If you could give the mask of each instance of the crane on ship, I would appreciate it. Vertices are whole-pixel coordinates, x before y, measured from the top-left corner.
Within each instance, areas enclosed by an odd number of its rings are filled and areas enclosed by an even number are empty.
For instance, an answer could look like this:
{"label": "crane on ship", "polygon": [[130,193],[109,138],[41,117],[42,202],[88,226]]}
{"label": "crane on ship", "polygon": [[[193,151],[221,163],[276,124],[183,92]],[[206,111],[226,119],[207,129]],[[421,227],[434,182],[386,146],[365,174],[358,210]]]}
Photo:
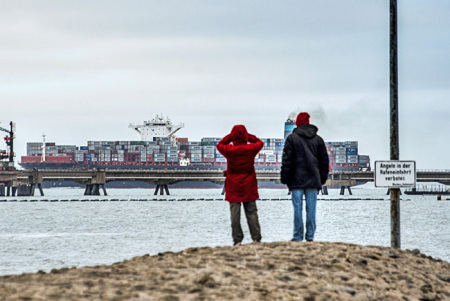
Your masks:
{"label": "crane on ship", "polygon": [[9,124],[11,129],[7,129],[0,126],[0,131],[4,131],[4,132],[8,133],[8,135],[4,137],[5,142],[8,148],[9,148],[9,152],[4,151],[0,153],[0,160],[7,159],[9,158],[10,165],[12,164],[13,166],[14,158],[14,145],[13,143],[14,139],[15,125],[16,124],[11,121]]}

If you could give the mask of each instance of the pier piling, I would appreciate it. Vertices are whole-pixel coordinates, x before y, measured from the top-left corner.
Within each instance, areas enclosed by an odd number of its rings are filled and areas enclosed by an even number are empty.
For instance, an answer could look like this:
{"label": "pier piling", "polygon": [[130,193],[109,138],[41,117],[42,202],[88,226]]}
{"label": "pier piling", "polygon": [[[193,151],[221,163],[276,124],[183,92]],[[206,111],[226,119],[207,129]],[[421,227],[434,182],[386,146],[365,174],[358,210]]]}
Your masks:
{"label": "pier piling", "polygon": [[44,191],[43,193],[42,185],[40,184],[38,184],[38,188],[40,192],[40,195],[43,196],[44,196]]}
{"label": "pier piling", "polygon": [[352,195],[352,192],[350,186],[341,186],[340,195],[345,195],[345,189],[347,189],[349,193],[349,195]]}
{"label": "pier piling", "polygon": [[92,185],[91,184],[87,184],[85,190],[84,195],[91,195],[92,187]]}
{"label": "pier piling", "polygon": [[169,188],[168,190],[168,185],[166,184],[157,184],[155,190],[154,195],[157,195],[159,190],[160,194],[160,195],[164,195],[164,193],[165,191],[167,195],[170,195]]}
{"label": "pier piling", "polygon": [[106,188],[105,188],[104,184],[101,184],[101,187],[105,196],[107,196]]}

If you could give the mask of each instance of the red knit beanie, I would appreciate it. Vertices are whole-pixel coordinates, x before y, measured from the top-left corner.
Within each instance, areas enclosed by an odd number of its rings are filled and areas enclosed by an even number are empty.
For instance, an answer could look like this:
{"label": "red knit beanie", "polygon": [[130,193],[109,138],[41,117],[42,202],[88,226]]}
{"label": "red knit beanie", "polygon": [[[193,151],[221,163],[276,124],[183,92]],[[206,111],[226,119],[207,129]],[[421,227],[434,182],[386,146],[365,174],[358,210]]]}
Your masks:
{"label": "red knit beanie", "polygon": [[305,124],[309,124],[310,122],[309,120],[310,116],[309,114],[305,112],[300,112],[302,113],[299,113],[296,119],[296,123],[295,121],[296,126],[299,126]]}

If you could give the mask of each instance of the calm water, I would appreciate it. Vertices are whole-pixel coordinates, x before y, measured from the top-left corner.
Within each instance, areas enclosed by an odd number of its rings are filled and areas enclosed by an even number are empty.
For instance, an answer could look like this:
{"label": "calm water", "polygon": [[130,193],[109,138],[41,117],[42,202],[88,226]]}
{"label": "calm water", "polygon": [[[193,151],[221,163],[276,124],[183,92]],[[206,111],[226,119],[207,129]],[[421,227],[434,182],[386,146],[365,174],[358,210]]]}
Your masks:
{"label": "calm water", "polygon": [[[45,190],[46,196],[7,198],[18,202],[0,202],[0,275],[17,274],[25,272],[48,271],[55,268],[109,264],[141,255],[169,251],[179,251],[191,247],[232,245],[228,203],[222,200],[221,189],[171,189],[171,196],[153,196],[153,189],[108,189],[109,196],[83,196],[84,189],[56,188]],[[390,203],[385,189],[374,189],[371,183],[353,188],[353,195],[339,196],[339,190],[329,190],[330,196],[319,196],[317,212],[317,224],[316,241],[343,242],[370,245],[390,246]],[[437,201],[435,196],[414,196],[402,195],[401,208],[401,249],[418,249],[428,255],[450,261],[450,201]],[[261,200],[258,204],[263,242],[291,240],[293,211],[290,199],[285,189],[260,189]],[[242,222],[245,233],[244,243],[251,242],[244,216]],[[148,201],[101,201],[112,199],[148,199]],[[72,202],[71,199],[97,199],[99,202]],[[56,199],[68,202],[49,202]],[[275,202],[268,199],[280,199]],[[43,198],[50,201],[42,202]],[[29,202],[19,202],[25,199]]]}

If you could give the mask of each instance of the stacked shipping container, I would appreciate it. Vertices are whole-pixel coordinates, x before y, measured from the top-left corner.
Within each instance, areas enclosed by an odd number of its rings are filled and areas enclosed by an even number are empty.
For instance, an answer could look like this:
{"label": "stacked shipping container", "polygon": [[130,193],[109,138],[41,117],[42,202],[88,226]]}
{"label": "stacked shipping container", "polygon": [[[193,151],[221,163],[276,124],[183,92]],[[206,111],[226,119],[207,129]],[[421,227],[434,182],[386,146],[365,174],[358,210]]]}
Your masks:
{"label": "stacked shipping container", "polygon": [[[209,137],[196,141],[190,141],[186,138],[178,138],[173,141],[169,138],[155,138],[155,141],[88,141],[87,146],[59,145],[50,142],[46,143],[46,163],[70,163],[77,165],[93,164],[107,167],[111,165],[116,166],[151,166],[155,165],[174,166],[182,165],[181,161],[189,160],[189,165],[210,166],[226,166],[226,159],[217,151],[216,146],[221,138]],[[358,141],[346,141],[344,142],[327,142],[326,145],[330,160],[330,168],[338,170],[370,169],[370,157],[363,155],[358,155]],[[264,147],[255,159],[255,166],[272,166],[279,167],[281,164],[284,145],[284,139],[272,138],[264,138]],[[27,156],[22,157],[22,163],[39,163],[42,155],[42,143],[33,142],[27,144]]]}
{"label": "stacked shipping container", "polygon": [[[326,142],[327,151],[329,156],[330,162],[330,168],[333,170],[349,170],[370,169],[369,156],[361,155],[358,154],[358,141],[346,141],[344,142]],[[360,164],[361,159],[364,164]]]}

